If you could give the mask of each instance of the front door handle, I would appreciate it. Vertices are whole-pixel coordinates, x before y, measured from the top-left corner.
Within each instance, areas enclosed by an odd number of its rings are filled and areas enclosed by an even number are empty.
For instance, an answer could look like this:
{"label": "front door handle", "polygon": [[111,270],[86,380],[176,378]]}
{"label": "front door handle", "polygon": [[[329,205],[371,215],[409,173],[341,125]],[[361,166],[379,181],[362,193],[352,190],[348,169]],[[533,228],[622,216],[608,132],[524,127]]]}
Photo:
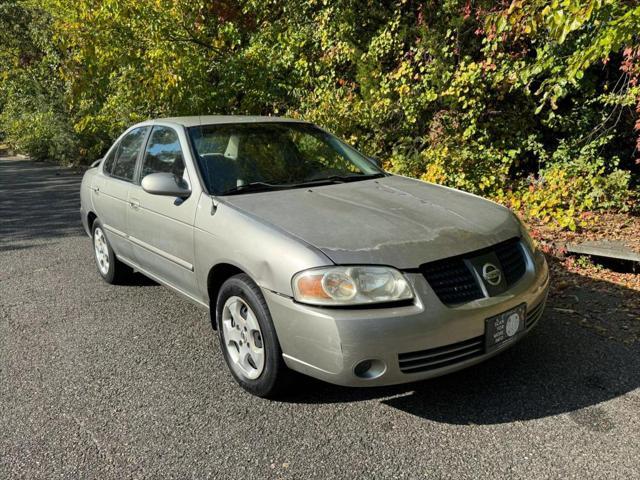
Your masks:
{"label": "front door handle", "polygon": [[130,199],[129,204],[131,208],[136,210],[140,207],[140,203],[139,200],[135,199]]}

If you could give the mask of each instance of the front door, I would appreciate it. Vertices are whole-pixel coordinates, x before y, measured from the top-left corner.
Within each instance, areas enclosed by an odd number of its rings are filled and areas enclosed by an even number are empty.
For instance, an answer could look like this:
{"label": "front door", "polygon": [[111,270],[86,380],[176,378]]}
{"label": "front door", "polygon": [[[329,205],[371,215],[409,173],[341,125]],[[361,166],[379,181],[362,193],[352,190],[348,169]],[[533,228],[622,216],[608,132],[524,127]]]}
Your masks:
{"label": "front door", "polygon": [[[137,265],[185,293],[191,294],[195,293],[194,256],[194,235],[193,226],[198,200],[194,194],[185,199],[151,194],[144,191],[139,183],[132,185],[129,197],[130,207],[129,230]],[[183,151],[177,131],[167,126],[153,126],[143,157],[141,168],[140,181],[148,174],[160,172],[168,172],[182,178],[191,186],[192,184],[185,166]]]}

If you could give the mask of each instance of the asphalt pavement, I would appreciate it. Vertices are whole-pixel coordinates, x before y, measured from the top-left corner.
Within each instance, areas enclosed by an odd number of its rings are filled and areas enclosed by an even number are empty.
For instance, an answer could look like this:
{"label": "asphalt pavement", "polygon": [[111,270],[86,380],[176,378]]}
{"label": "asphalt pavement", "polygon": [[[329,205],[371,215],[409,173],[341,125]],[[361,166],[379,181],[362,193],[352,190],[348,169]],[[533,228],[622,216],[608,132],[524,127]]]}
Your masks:
{"label": "asphalt pavement", "polygon": [[534,333],[514,348],[485,363],[439,379],[392,388],[344,389],[299,376],[290,394],[279,401],[262,400],[243,393],[228,374],[207,314],[164,288],[140,276],[126,286],[111,286],[101,281],[94,265],[90,241],[79,225],[79,175],[63,168],[22,160],[0,158],[0,478],[408,478],[640,478],[640,345],[628,345],[584,328],[574,318],[550,307]]}

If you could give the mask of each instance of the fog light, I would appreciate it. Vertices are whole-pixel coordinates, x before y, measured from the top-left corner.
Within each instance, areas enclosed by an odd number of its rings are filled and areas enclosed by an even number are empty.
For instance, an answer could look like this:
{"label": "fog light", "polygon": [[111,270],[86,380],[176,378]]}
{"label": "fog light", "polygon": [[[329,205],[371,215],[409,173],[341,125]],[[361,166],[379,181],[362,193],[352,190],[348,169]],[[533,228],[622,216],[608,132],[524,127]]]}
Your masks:
{"label": "fog light", "polygon": [[385,372],[386,368],[385,363],[380,360],[372,359],[368,359],[360,362],[354,367],[354,373],[357,377],[365,379],[371,379],[379,377]]}

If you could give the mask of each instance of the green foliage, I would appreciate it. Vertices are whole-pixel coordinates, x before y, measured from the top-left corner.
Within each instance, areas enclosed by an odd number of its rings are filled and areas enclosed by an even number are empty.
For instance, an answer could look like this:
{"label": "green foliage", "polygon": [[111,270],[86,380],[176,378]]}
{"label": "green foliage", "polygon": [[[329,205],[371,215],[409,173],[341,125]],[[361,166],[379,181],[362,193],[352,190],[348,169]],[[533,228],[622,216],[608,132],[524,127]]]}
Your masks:
{"label": "green foliage", "polygon": [[49,35],[51,17],[41,9],[14,0],[1,3],[0,9],[0,127],[6,139],[19,150],[27,152],[36,159],[56,159],[62,162],[70,163],[80,155],[80,140],[73,128],[73,124],[65,104],[64,87],[57,70],[59,64],[58,53],[52,46]]}
{"label": "green foliage", "polygon": [[65,117],[55,110],[52,106],[45,103],[38,104],[29,102],[10,100],[0,116],[5,134],[8,138],[19,151],[29,152],[32,157],[39,160],[50,159],[56,159],[64,163],[72,163],[79,154],[78,138]]}
{"label": "green foliage", "polygon": [[611,0],[416,1],[328,0],[140,0],[76,0],[6,0],[0,7],[0,129],[11,143],[36,156],[87,162],[97,158],[123,128],[147,117],[192,114],[273,114],[304,118],[325,126],[368,154],[383,159],[389,170],[485,195],[518,208],[524,214],[568,228],[579,228],[586,210],[630,208],[639,180],[635,162],[640,92],[640,45],[637,39],[640,9],[634,2]]}
{"label": "green foliage", "polygon": [[581,255],[575,260],[575,264],[579,267],[585,269],[596,267],[589,256]]}

